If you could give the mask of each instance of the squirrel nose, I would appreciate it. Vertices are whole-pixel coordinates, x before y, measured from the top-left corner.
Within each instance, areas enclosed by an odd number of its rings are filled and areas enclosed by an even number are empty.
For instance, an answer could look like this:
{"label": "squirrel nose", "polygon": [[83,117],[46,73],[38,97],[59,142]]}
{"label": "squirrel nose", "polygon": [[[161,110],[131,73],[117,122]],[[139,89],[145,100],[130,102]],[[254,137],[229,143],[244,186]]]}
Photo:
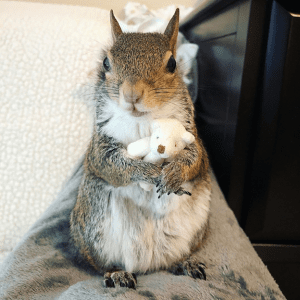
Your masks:
{"label": "squirrel nose", "polygon": [[123,92],[124,98],[126,102],[134,104],[136,103],[142,98],[143,92],[142,90],[136,89],[136,87],[128,84],[127,84],[123,86]]}

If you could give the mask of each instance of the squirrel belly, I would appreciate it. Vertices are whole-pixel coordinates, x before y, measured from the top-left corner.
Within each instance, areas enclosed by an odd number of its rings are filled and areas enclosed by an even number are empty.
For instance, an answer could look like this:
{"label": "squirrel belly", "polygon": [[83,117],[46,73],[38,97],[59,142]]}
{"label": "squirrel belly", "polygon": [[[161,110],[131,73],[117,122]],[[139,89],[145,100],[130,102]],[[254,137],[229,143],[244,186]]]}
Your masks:
{"label": "squirrel belly", "polygon": [[[118,257],[120,264],[124,266],[126,271],[133,272],[145,272],[149,270],[155,270],[167,268],[173,263],[188,255],[191,251],[191,245],[198,231],[204,230],[208,220],[210,195],[209,189],[202,188],[197,195],[202,200],[199,201],[186,195],[181,196],[173,195],[165,195],[159,200],[153,191],[148,193],[141,204],[146,206],[137,205],[130,195],[138,196],[139,193],[145,194],[137,185],[132,187],[120,188],[113,192],[111,196],[112,213],[110,217],[109,226],[104,229],[103,236],[104,243],[101,251],[107,258],[108,264],[113,264]],[[149,202],[146,205],[145,200]],[[138,192],[134,191],[139,188]]]}
{"label": "squirrel belly", "polygon": [[[100,272],[112,266],[121,266],[128,272],[143,272],[169,268],[175,262],[190,254],[194,244],[199,244],[205,232],[208,221],[210,204],[210,178],[200,179],[185,184],[185,188],[194,191],[192,196],[184,195],[180,196],[174,195],[163,195],[159,200],[154,190],[146,193],[138,184],[132,184],[126,187],[112,188],[94,176],[87,176],[83,182],[85,186],[97,188],[99,192],[94,203],[90,203],[91,208],[88,215],[82,216],[77,212],[82,209],[83,203],[77,202],[71,216],[71,232],[80,249],[86,249],[80,253]],[[85,229],[73,225],[84,223]],[[80,199],[88,199],[83,194]]]}

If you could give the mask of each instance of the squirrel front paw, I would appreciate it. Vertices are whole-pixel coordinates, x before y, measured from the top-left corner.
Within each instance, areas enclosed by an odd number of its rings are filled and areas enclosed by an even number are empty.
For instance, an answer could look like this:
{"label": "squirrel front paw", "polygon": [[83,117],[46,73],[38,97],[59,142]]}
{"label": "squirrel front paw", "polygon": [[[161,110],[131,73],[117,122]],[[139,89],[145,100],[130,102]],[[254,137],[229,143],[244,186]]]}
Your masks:
{"label": "squirrel front paw", "polygon": [[133,273],[128,272],[124,271],[117,271],[113,272],[109,272],[105,273],[104,277],[104,281],[105,287],[117,287],[115,286],[125,287],[129,288],[136,289],[137,281],[136,275]]}
{"label": "squirrel front paw", "polygon": [[192,196],[190,195],[192,194],[187,191],[183,190],[181,186],[184,181],[184,180],[181,175],[181,169],[179,165],[174,161],[164,167],[162,171],[162,175],[160,179],[160,182],[156,184],[157,190],[158,195],[159,193],[159,199],[163,194],[167,193],[169,195],[170,193],[174,193],[178,195],[181,195],[186,194]]}
{"label": "squirrel front paw", "polygon": [[161,177],[162,173],[162,167],[158,165],[153,164],[148,162],[141,161],[141,163],[139,167],[140,172],[141,170],[141,175],[135,180],[146,182],[150,184],[154,184],[154,185],[158,184],[160,180],[158,179]]}

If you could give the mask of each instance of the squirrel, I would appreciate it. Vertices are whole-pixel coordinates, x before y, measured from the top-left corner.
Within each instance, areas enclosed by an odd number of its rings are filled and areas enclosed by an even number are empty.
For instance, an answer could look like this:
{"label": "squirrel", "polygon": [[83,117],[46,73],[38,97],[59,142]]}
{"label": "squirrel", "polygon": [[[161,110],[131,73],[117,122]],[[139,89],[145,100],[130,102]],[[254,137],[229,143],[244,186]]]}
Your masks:
{"label": "squirrel", "polygon": [[[176,63],[176,46],[179,27],[179,10],[178,7],[163,33],[128,33],[123,32],[112,11],[110,15],[113,43],[109,49],[103,51],[97,71],[97,82],[95,86],[95,119],[92,136],[85,155],[83,179],[80,185],[76,202],[70,216],[70,240],[84,261],[89,263],[100,274],[104,275],[104,283],[106,287],[122,286],[135,289],[137,284],[137,274],[160,270],[167,270],[177,275],[187,275],[195,278],[206,279],[205,265],[199,261],[198,253],[208,227],[210,208],[211,183],[208,156],[202,141],[198,136],[194,118],[194,105]],[[159,165],[130,157],[126,149],[129,143],[151,135],[150,122],[160,118],[174,118],[181,122],[187,131],[194,135],[196,139],[178,154],[171,162]],[[151,191],[144,191],[139,185],[141,181],[154,184]]]}

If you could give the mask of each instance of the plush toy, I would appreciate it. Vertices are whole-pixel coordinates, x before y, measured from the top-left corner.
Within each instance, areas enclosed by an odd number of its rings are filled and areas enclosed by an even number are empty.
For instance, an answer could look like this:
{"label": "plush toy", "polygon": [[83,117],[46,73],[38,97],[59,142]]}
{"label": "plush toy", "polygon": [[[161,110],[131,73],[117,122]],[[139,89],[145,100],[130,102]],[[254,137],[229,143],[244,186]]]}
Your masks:
{"label": "plush toy", "polygon": [[[137,158],[143,158],[144,161],[150,162],[156,164],[161,164],[165,161],[170,162],[180,151],[184,149],[187,144],[191,144],[195,139],[194,135],[188,132],[184,127],[178,120],[174,119],[157,119],[152,122],[151,127],[151,137],[146,137],[128,145],[127,150],[128,154],[132,157]],[[147,183],[141,182],[140,185],[143,189],[149,191],[152,189],[153,185]]]}

